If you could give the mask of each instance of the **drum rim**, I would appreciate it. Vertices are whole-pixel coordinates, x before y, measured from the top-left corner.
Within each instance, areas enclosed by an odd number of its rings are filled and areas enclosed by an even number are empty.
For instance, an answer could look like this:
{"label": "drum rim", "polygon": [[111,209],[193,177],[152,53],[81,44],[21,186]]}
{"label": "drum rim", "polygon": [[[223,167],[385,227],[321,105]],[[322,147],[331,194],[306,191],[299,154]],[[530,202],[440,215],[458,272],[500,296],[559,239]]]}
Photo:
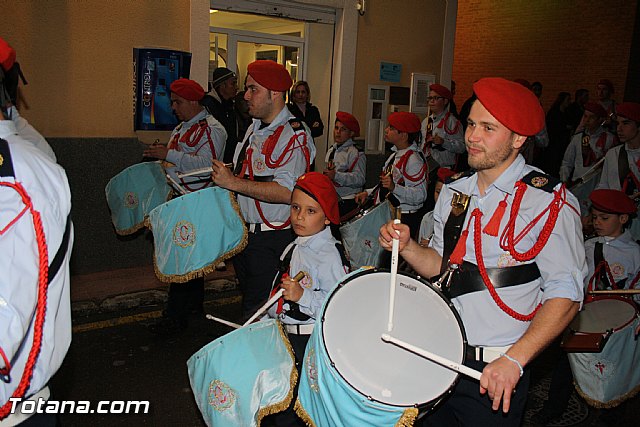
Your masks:
{"label": "drum rim", "polygon": [[390,210],[390,204],[388,200],[384,200],[384,201],[367,209],[361,209],[352,217],[339,225],[340,228],[344,226],[350,225],[354,223],[358,220],[364,217],[375,209],[381,206],[386,205]]}
{"label": "drum rim", "polygon": [[623,324],[617,327],[602,331],[598,332],[584,332],[570,328],[571,331],[578,333],[582,333],[586,335],[599,335],[607,333],[610,330],[613,332],[617,332],[622,330],[631,324],[636,318],[640,317],[640,312],[638,307],[632,299],[621,296],[615,295],[599,295],[593,297],[589,302],[584,303],[583,307],[588,305],[599,301],[610,300],[617,300],[625,303],[633,307],[635,314]]}
{"label": "drum rim", "polygon": [[[402,405],[386,402],[372,397],[364,393],[353,385],[336,367],[334,362],[329,352],[325,337],[324,327],[325,315],[325,309],[323,309],[320,321],[320,331],[322,342],[331,365],[335,371],[350,387],[367,400],[399,408],[402,407],[428,408],[432,409],[439,405],[454,389],[461,378],[462,374],[456,372],[456,377],[448,388],[442,394],[427,402]],[[461,333],[463,347],[462,360],[461,364],[466,363],[466,358],[468,343],[465,329],[458,311],[450,300],[445,296],[443,292],[421,276],[402,271],[397,273],[400,276],[408,277],[418,281],[430,288],[443,300],[453,313]],[[390,273],[390,269],[384,268],[368,268],[343,278],[331,292],[325,302],[324,307],[328,306],[331,300],[338,291],[348,282],[358,277],[369,274],[378,273]]]}

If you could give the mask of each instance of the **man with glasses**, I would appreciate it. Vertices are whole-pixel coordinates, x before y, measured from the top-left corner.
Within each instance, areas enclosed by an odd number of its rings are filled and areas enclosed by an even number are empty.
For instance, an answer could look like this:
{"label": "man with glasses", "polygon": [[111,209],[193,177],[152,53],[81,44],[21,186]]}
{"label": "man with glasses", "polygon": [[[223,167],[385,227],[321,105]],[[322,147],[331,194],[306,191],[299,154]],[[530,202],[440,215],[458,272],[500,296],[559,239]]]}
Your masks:
{"label": "man with glasses", "polygon": [[449,105],[453,97],[451,91],[445,86],[438,84],[433,84],[429,86],[430,91],[428,98],[428,116],[423,120],[421,130],[423,138],[420,148],[426,157],[431,157],[437,162],[440,167],[447,167],[455,170],[457,155],[465,152],[465,148],[463,134],[463,128],[460,122],[449,110]]}

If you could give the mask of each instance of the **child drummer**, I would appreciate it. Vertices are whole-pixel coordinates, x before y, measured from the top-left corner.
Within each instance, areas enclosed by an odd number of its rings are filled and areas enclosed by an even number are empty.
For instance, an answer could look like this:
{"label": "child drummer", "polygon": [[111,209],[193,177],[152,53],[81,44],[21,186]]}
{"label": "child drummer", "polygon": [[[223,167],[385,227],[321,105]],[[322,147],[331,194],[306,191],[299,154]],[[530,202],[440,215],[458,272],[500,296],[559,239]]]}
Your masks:
{"label": "child drummer", "polygon": [[[331,180],[326,176],[317,172],[309,172],[299,177],[292,193],[290,213],[291,225],[297,237],[285,250],[281,257],[280,271],[274,279],[274,284],[284,289],[283,299],[269,309],[268,315],[273,318],[278,318],[285,326],[291,344],[295,354],[297,368],[301,367],[306,347],[316,319],[320,316],[322,307],[329,293],[348,271],[348,262],[344,256],[341,245],[332,235],[329,224],[340,224],[338,204],[338,196]],[[290,407],[286,412],[265,418],[268,426],[270,421],[279,426],[291,426],[304,425],[296,416],[292,409],[295,396]],[[304,275],[299,281],[291,279],[301,271]]]}

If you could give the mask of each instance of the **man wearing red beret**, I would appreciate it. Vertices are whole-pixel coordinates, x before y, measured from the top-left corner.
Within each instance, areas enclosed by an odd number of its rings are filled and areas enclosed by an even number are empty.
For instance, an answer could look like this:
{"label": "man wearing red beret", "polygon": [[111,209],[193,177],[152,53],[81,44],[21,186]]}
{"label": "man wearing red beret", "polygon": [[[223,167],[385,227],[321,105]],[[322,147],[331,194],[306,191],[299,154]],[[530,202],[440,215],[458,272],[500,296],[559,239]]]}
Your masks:
{"label": "man wearing red beret", "polygon": [[[597,188],[621,190],[637,203],[640,193],[640,103],[625,102],[617,105],[617,133],[621,144],[608,151],[605,157],[601,178]],[[640,227],[635,220],[630,231],[635,240],[640,239]]]}
{"label": "man wearing red beret", "polygon": [[[204,96],[204,90],[196,81],[181,78],[171,83],[171,105],[175,115],[181,121],[172,132],[168,145],[158,144],[149,145],[144,152],[145,156],[163,160],[163,166],[179,195],[209,187],[212,183],[208,173],[181,178],[177,174],[210,167],[212,160],[223,155],[227,134],[222,124],[204,109],[200,102]],[[204,299],[204,278],[198,278],[185,283],[171,283],[167,303],[166,316],[150,327],[151,332],[161,334],[178,332],[186,327],[191,308],[201,312]]]}
{"label": "man wearing red beret", "polygon": [[457,155],[465,152],[463,132],[463,127],[460,121],[449,110],[449,105],[453,97],[451,91],[443,85],[437,84],[433,84],[429,86],[428,106],[428,112],[427,116],[422,123],[421,130],[423,138],[420,147],[421,150],[426,157],[431,157],[437,162],[438,166],[452,169],[455,167]]}
{"label": "man wearing red beret", "polygon": [[[578,181],[602,158],[603,158],[608,150],[615,145],[616,139],[614,135],[610,133],[602,126],[606,113],[600,104],[595,102],[587,102],[585,105],[585,110],[579,130],[571,139],[564,154],[560,170],[560,177],[563,182]],[[595,188],[596,182],[590,187]],[[587,191],[585,197],[590,192]],[[587,214],[586,210],[583,214]]]}
{"label": "man wearing red beret", "polygon": [[434,235],[426,249],[410,239],[407,225],[390,222],[381,228],[379,242],[390,251],[393,238],[399,238],[400,255],[423,277],[433,277],[442,274],[442,291],[447,294],[460,314],[468,342],[465,365],[482,372],[480,382],[463,377],[443,405],[425,418],[426,425],[444,426],[457,425],[486,425],[519,426],[522,420],[529,381],[529,363],[564,330],[577,311],[583,298],[583,279],[587,272],[577,201],[562,183],[527,164],[519,152],[528,136],[537,134],[544,125],[544,113],[538,100],[532,92],[517,83],[500,78],[483,78],[472,85],[477,99],[472,106],[465,135],[469,165],[478,172],[467,172],[443,187],[434,210]]}
{"label": "man wearing red beret", "polygon": [[388,198],[395,201],[391,204],[397,205],[402,213],[402,222],[409,225],[412,236],[417,235],[421,219],[420,211],[427,197],[427,182],[428,168],[425,160],[417,145],[420,135],[420,120],[414,113],[406,112],[394,112],[388,116],[388,125],[385,129],[385,141],[393,143],[392,153],[384,164],[380,179],[380,183],[375,187],[362,192],[356,195],[356,203],[364,204],[368,196],[373,197],[376,205]]}
{"label": "man wearing red beret", "polygon": [[331,179],[335,186],[340,199],[339,206],[341,217],[356,209],[355,195],[363,189],[366,178],[366,156],[356,146],[352,138],[359,136],[360,127],[356,118],[349,113],[337,111],[333,134],[334,144],[328,149],[325,159],[327,168],[322,172]]}
{"label": "man wearing red beret", "polygon": [[233,173],[221,162],[214,159],[212,177],[216,184],[236,193],[240,208],[249,230],[248,243],[244,251],[234,258],[235,269],[243,296],[243,312],[247,318],[268,299],[273,274],[278,267],[280,255],[293,239],[289,217],[289,207],[292,190],[298,177],[307,171],[315,157],[316,151],[311,133],[306,125],[295,117],[285,106],[284,95],[293,82],[285,66],[266,60],[257,60],[248,65],[245,97],[253,123],[249,126],[243,142],[236,147]]}

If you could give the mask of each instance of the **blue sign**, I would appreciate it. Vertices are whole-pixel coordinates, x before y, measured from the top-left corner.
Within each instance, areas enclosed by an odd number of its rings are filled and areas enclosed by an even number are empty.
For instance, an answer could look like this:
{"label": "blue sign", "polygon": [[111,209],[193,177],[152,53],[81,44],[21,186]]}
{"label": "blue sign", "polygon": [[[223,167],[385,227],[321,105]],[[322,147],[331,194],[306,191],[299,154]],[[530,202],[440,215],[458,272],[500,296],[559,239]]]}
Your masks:
{"label": "blue sign", "polygon": [[402,66],[401,64],[390,63],[386,62],[380,62],[380,80],[390,82],[400,82]]}

